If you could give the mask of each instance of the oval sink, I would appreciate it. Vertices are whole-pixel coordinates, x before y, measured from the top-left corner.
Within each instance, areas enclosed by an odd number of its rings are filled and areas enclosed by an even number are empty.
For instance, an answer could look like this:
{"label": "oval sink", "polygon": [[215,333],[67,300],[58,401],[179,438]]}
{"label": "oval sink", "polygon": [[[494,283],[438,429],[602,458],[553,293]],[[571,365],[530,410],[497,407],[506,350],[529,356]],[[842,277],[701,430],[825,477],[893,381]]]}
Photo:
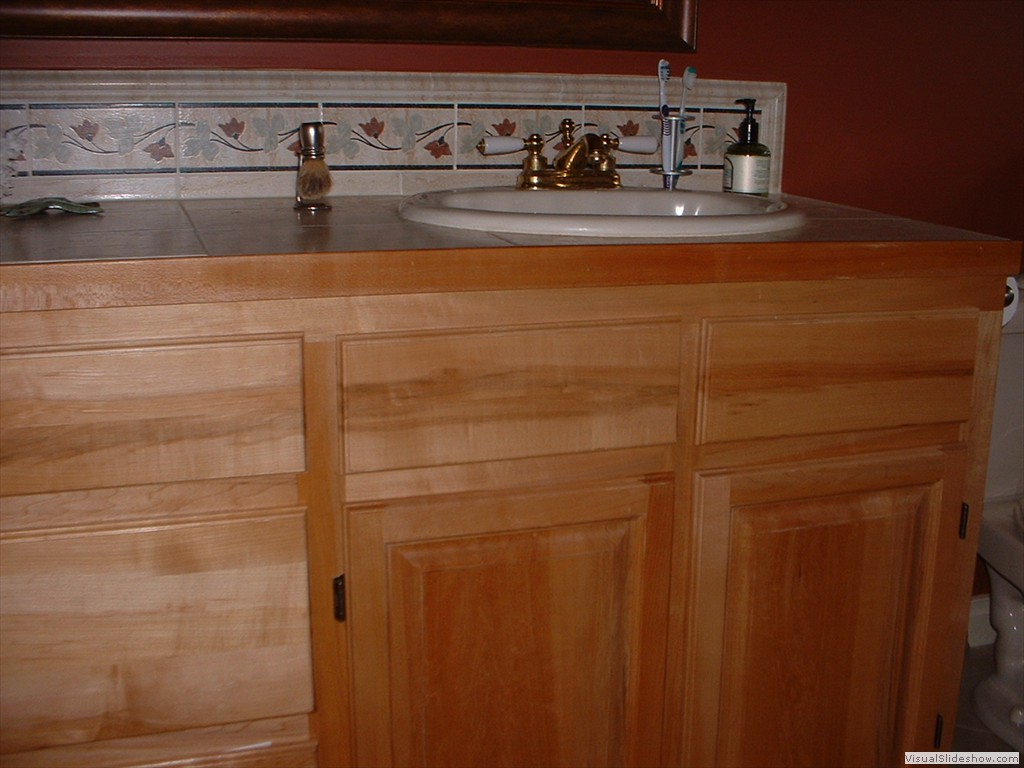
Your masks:
{"label": "oval sink", "polygon": [[524,190],[508,188],[478,188],[420,193],[401,202],[400,214],[404,219],[441,226],[490,232],[609,237],[699,237],[753,234],[789,229],[802,225],[805,215],[778,199],[714,192],[652,189],[568,190]]}

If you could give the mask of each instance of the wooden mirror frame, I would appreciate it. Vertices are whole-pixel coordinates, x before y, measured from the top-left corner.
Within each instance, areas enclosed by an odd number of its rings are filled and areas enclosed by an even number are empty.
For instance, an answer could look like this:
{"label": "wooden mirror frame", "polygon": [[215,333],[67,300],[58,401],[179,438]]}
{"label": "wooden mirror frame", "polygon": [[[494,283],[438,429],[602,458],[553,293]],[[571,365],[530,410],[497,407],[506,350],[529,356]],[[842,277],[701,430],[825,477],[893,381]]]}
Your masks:
{"label": "wooden mirror frame", "polygon": [[291,2],[276,0],[86,0],[65,2],[46,0],[1,0],[0,5],[0,37],[252,39],[395,43],[431,43],[694,52],[698,0],[525,0],[505,3],[492,0],[331,0]]}

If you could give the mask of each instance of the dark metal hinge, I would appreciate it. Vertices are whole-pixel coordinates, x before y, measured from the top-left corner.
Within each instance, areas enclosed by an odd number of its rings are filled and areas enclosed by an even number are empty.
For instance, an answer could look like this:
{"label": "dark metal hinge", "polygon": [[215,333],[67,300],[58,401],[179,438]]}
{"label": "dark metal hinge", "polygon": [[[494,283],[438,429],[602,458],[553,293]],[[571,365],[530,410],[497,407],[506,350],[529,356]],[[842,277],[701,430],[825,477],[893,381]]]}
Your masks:
{"label": "dark metal hinge", "polygon": [[346,603],[345,580],[345,575],[343,574],[333,578],[334,610],[334,617],[338,622],[342,622],[346,621]]}
{"label": "dark metal hinge", "polygon": [[961,514],[959,528],[959,539],[967,539],[967,532],[970,507],[968,503],[963,502],[961,508]]}

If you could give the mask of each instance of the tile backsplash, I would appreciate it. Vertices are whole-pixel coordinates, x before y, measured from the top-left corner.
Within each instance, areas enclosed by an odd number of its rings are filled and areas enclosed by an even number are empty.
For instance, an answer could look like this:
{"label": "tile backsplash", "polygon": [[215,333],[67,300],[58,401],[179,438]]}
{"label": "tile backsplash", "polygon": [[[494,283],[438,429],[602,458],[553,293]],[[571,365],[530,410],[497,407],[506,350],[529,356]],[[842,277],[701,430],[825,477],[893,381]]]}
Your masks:
{"label": "tile backsplash", "polygon": [[[481,156],[475,148],[482,136],[525,136],[536,131],[550,141],[545,155],[555,155],[559,121],[568,116],[591,131],[621,136],[658,134],[659,122],[654,116],[658,85],[654,77],[274,71],[142,71],[92,72],[0,71],[0,193],[5,203],[55,194],[80,199],[177,199],[292,195],[294,190],[298,126],[305,121],[325,121],[327,158],[335,180],[334,194],[408,194],[432,188],[512,184],[523,155]],[[720,187],[723,148],[733,141],[743,113],[735,98],[757,98],[762,140],[773,152],[771,189],[781,191],[786,88],[782,83],[701,80],[689,98],[685,168],[694,171],[679,186],[703,189]],[[625,186],[660,186],[660,176],[649,171],[660,163],[659,155],[618,154],[618,162]]]}

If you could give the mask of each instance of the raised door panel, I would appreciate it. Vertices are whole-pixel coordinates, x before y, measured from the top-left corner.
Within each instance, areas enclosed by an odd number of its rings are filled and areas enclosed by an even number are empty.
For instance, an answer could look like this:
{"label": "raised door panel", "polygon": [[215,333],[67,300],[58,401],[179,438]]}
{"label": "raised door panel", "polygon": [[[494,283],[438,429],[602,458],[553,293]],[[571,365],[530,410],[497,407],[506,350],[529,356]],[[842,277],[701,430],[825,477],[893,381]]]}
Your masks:
{"label": "raised door panel", "polygon": [[660,758],[665,636],[668,613],[668,560],[672,522],[672,483],[662,480],[518,495],[411,501],[350,510],[350,607],[355,683],[356,764],[381,766],[600,766],[657,765]]}
{"label": "raised door panel", "polygon": [[698,480],[698,568],[693,620],[700,629],[692,654],[697,680],[689,694],[689,762],[693,764],[723,766],[776,765],[795,766],[899,764],[903,749],[927,749],[930,745],[912,745],[920,732],[918,702],[939,530],[959,516],[958,479],[963,472],[962,452],[927,451],[916,454],[701,475]]}
{"label": "raised door panel", "polygon": [[177,523],[167,520],[117,528],[96,527],[10,534],[0,542],[0,649],[2,752],[13,752],[54,745],[81,743],[309,712],[312,708],[308,581],[304,509],[279,510],[215,516]]}
{"label": "raised door panel", "polygon": [[572,327],[342,341],[342,404],[346,471],[356,473],[669,444],[676,440],[681,344],[680,326],[676,323]]}
{"label": "raised door panel", "polygon": [[2,357],[0,384],[0,483],[3,495],[12,495],[226,477],[301,472],[305,468],[302,390],[302,350],[297,339],[259,339],[204,343],[8,354]]}
{"label": "raised door panel", "polygon": [[704,337],[705,374],[701,384],[699,442],[703,444],[960,422],[970,418],[975,356],[979,326],[977,313],[932,313],[916,315],[836,316],[812,316],[793,319],[714,320],[706,323]]}

